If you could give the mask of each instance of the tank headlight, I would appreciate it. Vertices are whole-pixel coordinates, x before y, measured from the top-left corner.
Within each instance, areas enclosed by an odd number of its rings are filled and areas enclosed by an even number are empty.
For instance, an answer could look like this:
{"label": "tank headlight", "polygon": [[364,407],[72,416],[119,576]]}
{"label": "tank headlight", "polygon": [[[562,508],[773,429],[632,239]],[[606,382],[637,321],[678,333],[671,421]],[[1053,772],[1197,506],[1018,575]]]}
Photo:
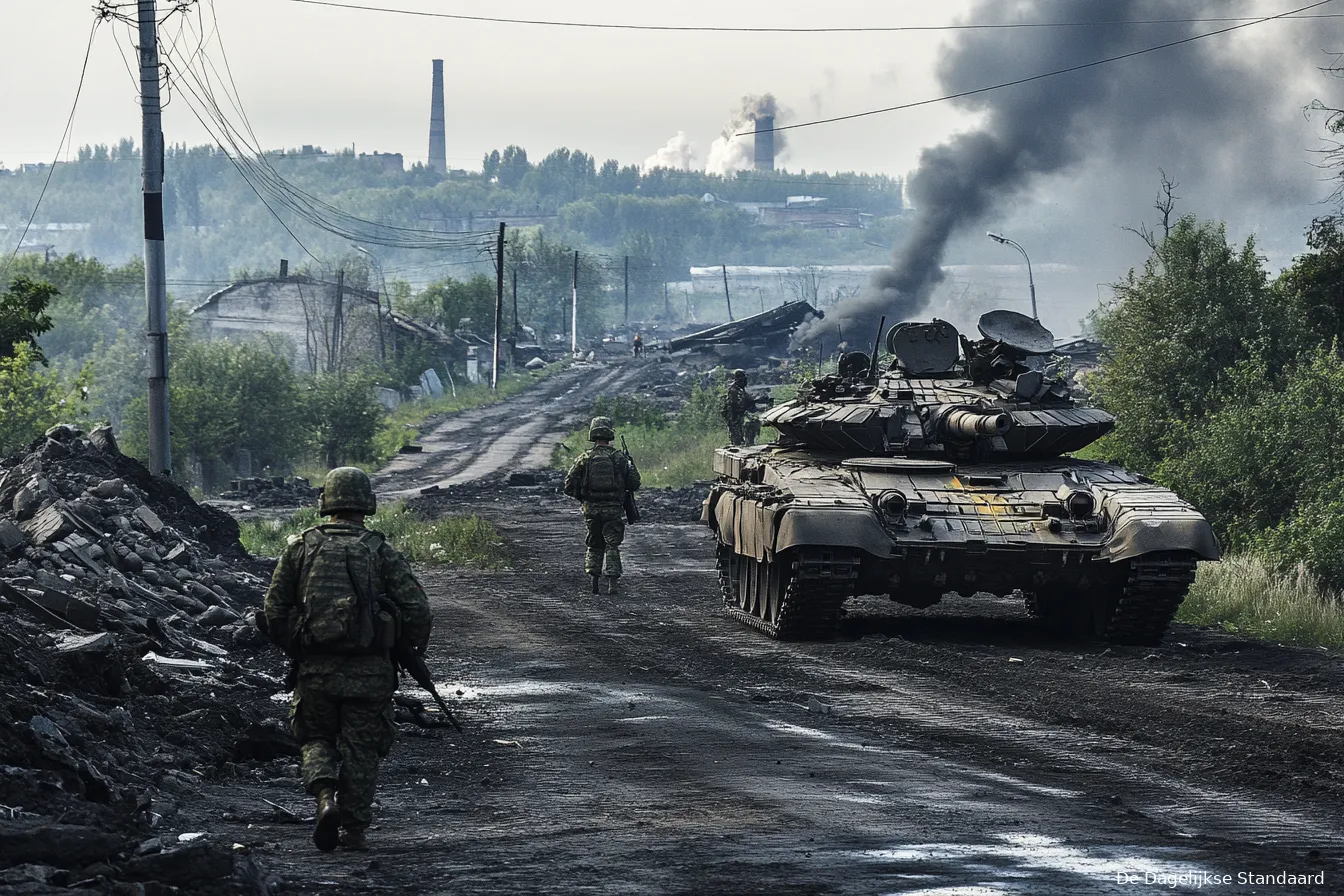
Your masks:
{"label": "tank headlight", "polygon": [[907,510],[908,502],[905,495],[898,491],[890,491],[883,494],[880,500],[881,509],[887,514],[893,516],[903,516]]}
{"label": "tank headlight", "polygon": [[1065,507],[1071,519],[1084,519],[1092,516],[1096,508],[1095,500],[1090,492],[1084,491],[1073,491],[1068,496],[1065,502]]}

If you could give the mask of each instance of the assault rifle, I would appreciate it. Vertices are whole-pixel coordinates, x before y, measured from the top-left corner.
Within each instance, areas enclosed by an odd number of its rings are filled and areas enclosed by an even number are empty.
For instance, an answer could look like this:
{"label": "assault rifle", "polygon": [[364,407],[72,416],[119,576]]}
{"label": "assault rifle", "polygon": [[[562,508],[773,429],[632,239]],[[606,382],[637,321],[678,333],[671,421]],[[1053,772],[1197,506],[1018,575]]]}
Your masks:
{"label": "assault rifle", "polygon": [[431,695],[449,723],[459,732],[463,730],[451,710],[437,690],[423,657],[410,644],[396,646],[392,653],[392,659],[399,668],[404,671],[421,687]]}
{"label": "assault rifle", "polygon": [[[633,492],[625,489],[623,500],[623,507],[627,522],[631,524],[638,523],[640,519],[639,511],[636,505]],[[629,463],[633,466],[634,462],[627,445],[624,435],[621,435],[621,448]]]}

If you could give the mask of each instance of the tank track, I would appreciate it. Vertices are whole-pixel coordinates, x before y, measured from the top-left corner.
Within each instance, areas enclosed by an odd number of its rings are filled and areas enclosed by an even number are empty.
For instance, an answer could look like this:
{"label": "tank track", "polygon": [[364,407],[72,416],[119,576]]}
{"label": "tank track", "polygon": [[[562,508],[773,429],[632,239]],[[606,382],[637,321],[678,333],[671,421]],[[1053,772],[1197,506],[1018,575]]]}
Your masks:
{"label": "tank track", "polygon": [[853,549],[804,547],[791,552],[781,560],[789,565],[785,592],[781,599],[778,620],[773,624],[740,609],[736,583],[729,574],[727,562],[731,549],[721,546],[719,550],[718,573],[725,610],[729,616],[778,640],[826,640],[835,635],[845,600],[853,595],[859,567],[858,551]]}
{"label": "tank track", "polygon": [[1197,563],[1195,555],[1185,552],[1154,552],[1129,560],[1128,574],[1104,635],[1107,640],[1119,644],[1155,645],[1162,639],[1195,578]]}

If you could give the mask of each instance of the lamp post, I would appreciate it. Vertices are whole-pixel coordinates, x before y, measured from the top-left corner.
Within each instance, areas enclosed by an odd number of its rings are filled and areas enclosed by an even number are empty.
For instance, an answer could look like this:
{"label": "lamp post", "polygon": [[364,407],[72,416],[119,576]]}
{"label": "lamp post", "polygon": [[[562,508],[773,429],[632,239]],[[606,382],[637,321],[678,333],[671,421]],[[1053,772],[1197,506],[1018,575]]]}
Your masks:
{"label": "lamp post", "polygon": [[1033,319],[1038,319],[1036,296],[1030,259],[1022,246],[1013,240],[992,231],[985,234],[991,239],[1001,244],[1010,245],[1021,253],[1027,264],[1028,270],[1032,315]]}

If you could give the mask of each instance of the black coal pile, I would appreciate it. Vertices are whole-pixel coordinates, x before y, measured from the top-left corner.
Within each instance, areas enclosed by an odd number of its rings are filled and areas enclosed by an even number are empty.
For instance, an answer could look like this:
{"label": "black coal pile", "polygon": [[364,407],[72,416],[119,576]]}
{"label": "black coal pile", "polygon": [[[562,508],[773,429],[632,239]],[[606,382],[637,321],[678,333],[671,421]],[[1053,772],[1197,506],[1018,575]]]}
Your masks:
{"label": "black coal pile", "polygon": [[301,506],[314,503],[320,494],[320,489],[312,486],[308,479],[300,477],[248,477],[231,480],[229,489],[219,494],[219,498],[232,501],[238,501],[257,507],[284,507]]}
{"label": "black coal pile", "polygon": [[684,488],[654,488],[642,489],[637,493],[636,498],[642,521],[649,522],[698,522],[701,518],[702,506],[709,493],[708,482]]}
{"label": "black coal pile", "polygon": [[104,893],[265,893],[270,885],[240,850],[213,842],[207,832],[170,833],[180,804],[196,799],[209,780],[256,773],[247,760],[276,761],[276,748],[263,757],[241,755],[254,743],[283,743],[266,719],[278,715],[266,697],[282,689],[283,670],[247,617],[262,598],[265,570],[255,565],[238,543],[236,522],[220,511],[198,505],[186,491],[119,453],[110,431],[57,426],[28,450],[0,462],[0,796],[0,891],[23,893],[61,892],[66,887]]}

